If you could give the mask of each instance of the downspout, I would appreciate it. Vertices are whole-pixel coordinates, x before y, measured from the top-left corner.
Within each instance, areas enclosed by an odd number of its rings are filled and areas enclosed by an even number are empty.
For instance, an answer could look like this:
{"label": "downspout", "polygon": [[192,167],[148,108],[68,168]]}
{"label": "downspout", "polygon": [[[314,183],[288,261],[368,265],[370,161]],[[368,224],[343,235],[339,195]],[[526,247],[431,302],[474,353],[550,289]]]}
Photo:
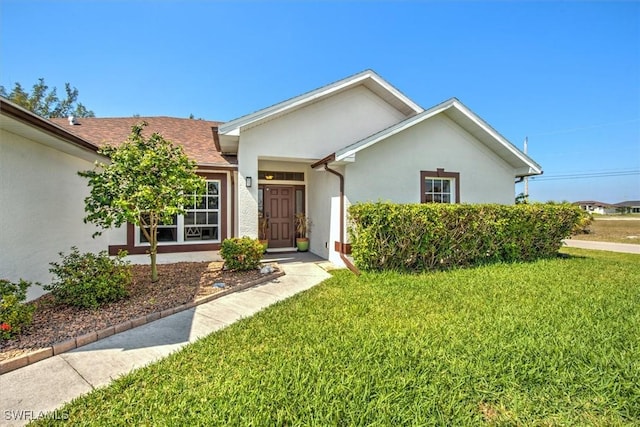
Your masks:
{"label": "downspout", "polygon": [[231,183],[231,226],[230,237],[235,237],[235,225],[236,221],[235,206],[235,171],[231,170],[229,174]]}
{"label": "downspout", "polygon": [[340,181],[340,203],[339,207],[340,215],[340,223],[339,227],[340,231],[340,246],[339,255],[341,259],[344,263],[354,274],[359,275],[362,273],[359,270],[344,254],[344,231],[345,227],[344,190],[344,176],[338,172],[328,167],[327,163],[324,163],[324,169],[329,172],[339,177]]}

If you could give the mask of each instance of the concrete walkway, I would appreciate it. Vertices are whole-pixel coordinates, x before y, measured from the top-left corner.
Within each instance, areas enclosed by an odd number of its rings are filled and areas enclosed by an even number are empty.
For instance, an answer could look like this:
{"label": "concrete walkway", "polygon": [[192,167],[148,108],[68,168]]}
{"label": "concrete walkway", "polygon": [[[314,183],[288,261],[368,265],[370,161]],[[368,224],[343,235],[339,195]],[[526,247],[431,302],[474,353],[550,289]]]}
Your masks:
{"label": "concrete walkway", "polygon": [[564,242],[568,247],[582,248],[583,249],[600,250],[617,252],[628,253],[640,254],[640,245],[636,244],[616,243],[592,241],[569,239],[565,239]]}
{"label": "concrete walkway", "polygon": [[14,426],[22,425],[50,411],[55,411],[48,415],[64,420],[65,414],[55,410],[65,403],[98,387],[108,385],[113,379],[156,361],[180,349],[184,346],[225,327],[242,318],[250,316],[270,305],[314,286],[330,276],[325,269],[329,263],[310,253],[269,255],[265,261],[279,263],[286,273],[282,277],[246,290],[240,291],[127,331],[109,337],[69,352],[46,359],[0,376],[0,425]]}

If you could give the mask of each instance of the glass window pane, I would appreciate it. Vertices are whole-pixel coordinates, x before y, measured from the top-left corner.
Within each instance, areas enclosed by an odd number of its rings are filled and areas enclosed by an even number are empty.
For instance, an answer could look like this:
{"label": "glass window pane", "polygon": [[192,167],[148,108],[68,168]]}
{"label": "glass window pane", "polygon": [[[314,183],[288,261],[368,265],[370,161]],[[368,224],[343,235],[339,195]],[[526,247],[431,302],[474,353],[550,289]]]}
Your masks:
{"label": "glass window pane", "polygon": [[450,192],[450,180],[443,180],[442,184],[443,186],[443,192],[448,193]]}
{"label": "glass window pane", "polygon": [[218,225],[218,213],[216,212],[211,212],[207,213],[208,220],[207,221],[208,224]]}
{"label": "glass window pane", "polygon": [[430,192],[429,193],[433,192],[433,180],[431,179],[426,179],[426,192]]}
{"label": "glass window pane", "polygon": [[158,228],[158,232],[157,236],[158,242],[166,242],[177,241],[177,230],[174,226],[169,228]]}
{"label": "glass window pane", "polygon": [[440,180],[434,180],[434,187],[433,191],[437,193],[443,192],[442,191],[442,181]]}
{"label": "glass window pane", "polygon": [[192,212],[186,212],[185,216],[184,217],[184,224],[187,225],[191,225],[195,223],[194,220],[194,213]]}
{"label": "glass window pane", "polygon": [[196,215],[196,224],[206,224],[206,212],[197,212]]}
{"label": "glass window pane", "polygon": [[217,192],[219,191],[218,186],[218,182],[208,182],[207,185],[207,194],[210,195],[216,195],[220,194]]}
{"label": "glass window pane", "polygon": [[445,203],[450,203],[450,195],[448,194],[443,194],[442,197],[442,202]]}
{"label": "glass window pane", "polygon": [[425,199],[426,202],[433,202],[433,195],[431,194],[426,194]]}
{"label": "glass window pane", "polygon": [[219,199],[216,195],[215,197],[208,197],[207,199],[208,209],[218,209],[218,203]]}
{"label": "glass window pane", "polygon": [[433,201],[437,203],[441,203],[442,201],[442,196],[439,194],[434,194],[433,197]]}

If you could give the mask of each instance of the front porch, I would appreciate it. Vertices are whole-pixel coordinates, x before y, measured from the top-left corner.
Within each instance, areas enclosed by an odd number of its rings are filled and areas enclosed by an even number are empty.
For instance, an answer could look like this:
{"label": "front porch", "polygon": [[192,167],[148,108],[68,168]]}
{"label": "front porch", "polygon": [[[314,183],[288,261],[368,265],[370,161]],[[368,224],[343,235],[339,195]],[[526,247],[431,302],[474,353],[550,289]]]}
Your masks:
{"label": "front porch", "polygon": [[331,256],[334,251],[334,241],[339,241],[339,202],[339,181],[332,174],[311,169],[312,159],[293,159],[257,158],[256,169],[248,170],[245,162],[239,171],[238,184],[238,236],[248,236],[268,241],[267,253],[276,253],[297,251],[296,242],[296,231],[296,215],[303,214],[308,218],[310,224],[305,237],[309,237],[309,251],[321,257],[336,262]]}

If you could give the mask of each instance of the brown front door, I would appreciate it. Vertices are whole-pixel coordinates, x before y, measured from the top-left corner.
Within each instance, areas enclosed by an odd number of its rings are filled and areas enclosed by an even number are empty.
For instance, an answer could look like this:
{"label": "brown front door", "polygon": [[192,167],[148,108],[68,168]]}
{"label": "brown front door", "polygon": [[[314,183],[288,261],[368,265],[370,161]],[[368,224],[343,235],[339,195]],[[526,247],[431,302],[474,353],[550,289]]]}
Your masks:
{"label": "brown front door", "polygon": [[270,248],[294,247],[294,225],[293,221],[294,205],[294,188],[289,186],[266,185],[264,188],[264,195],[265,203],[264,210],[269,223],[268,240],[268,244]]}

